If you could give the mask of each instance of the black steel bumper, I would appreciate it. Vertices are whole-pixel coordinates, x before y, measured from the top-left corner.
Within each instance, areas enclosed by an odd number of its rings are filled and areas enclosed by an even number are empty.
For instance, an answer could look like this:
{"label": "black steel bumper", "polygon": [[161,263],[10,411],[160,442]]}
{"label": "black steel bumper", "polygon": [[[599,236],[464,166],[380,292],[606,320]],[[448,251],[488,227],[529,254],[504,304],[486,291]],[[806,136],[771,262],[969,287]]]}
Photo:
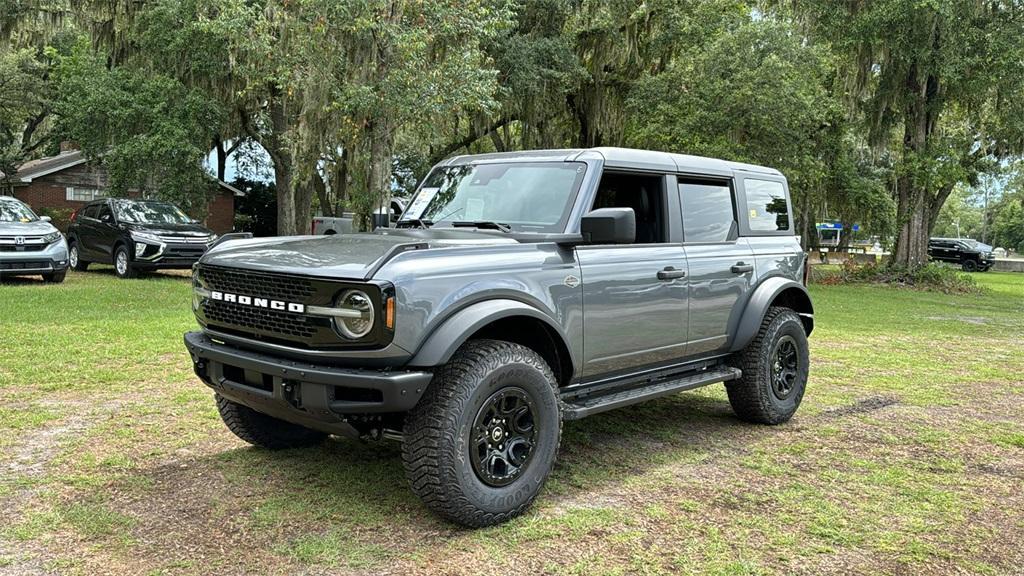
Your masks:
{"label": "black steel bumper", "polygon": [[337,367],[283,359],[241,349],[214,341],[201,332],[189,332],[184,335],[184,342],[193,360],[196,374],[209,386],[224,397],[274,417],[306,426],[336,433],[346,433],[348,416],[357,415],[405,412],[415,406],[431,379],[433,373],[422,371],[386,371]]}

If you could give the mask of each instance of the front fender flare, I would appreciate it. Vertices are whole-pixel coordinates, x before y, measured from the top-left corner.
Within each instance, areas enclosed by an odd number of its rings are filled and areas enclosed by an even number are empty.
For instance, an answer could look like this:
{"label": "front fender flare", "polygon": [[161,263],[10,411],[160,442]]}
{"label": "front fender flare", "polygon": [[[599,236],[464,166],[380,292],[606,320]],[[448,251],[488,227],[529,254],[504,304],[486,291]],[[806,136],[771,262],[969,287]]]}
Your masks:
{"label": "front fender flare", "polygon": [[546,314],[531,305],[511,299],[493,299],[476,303],[454,313],[428,336],[407,365],[418,367],[433,367],[446,363],[458,349],[476,332],[491,322],[513,316],[524,316],[539,320],[552,329],[557,336],[562,339],[563,344],[567,342],[561,327]]}
{"label": "front fender flare", "polygon": [[772,277],[765,280],[756,287],[746,306],[738,324],[737,329],[730,348],[730,352],[734,352],[744,349],[756,335],[769,308],[776,299],[785,292],[791,291],[791,305],[800,316],[804,323],[808,336],[813,329],[813,308],[809,294],[805,286],[795,281],[782,277]]}

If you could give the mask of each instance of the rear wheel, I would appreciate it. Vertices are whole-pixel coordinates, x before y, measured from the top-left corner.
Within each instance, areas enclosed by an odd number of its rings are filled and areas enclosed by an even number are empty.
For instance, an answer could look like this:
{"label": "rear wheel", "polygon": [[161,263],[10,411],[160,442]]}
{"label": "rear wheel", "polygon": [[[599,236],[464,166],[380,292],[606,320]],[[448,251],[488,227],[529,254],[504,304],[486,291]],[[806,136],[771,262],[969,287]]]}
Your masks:
{"label": "rear wheel", "polygon": [[978,263],[973,260],[967,260],[962,263],[962,269],[966,272],[974,272],[978,270]]}
{"label": "rear wheel", "polygon": [[549,366],[537,353],[521,345],[491,340],[476,340],[468,343],[444,366],[437,371],[423,398],[407,417],[404,429],[403,462],[413,490],[432,511],[449,520],[472,527],[492,525],[508,520],[522,513],[532,504],[552,469],[560,441],[562,419],[556,392],[557,385]]}
{"label": "rear wheel", "polygon": [[809,360],[807,340],[803,324],[797,314],[791,309],[774,307],[769,309],[755,338],[737,357],[737,363],[743,373],[742,378],[725,383],[730,403],[738,418],[751,422],[767,424],[778,424],[789,420],[800,405],[805,389],[809,368]]}
{"label": "rear wheel", "polygon": [[114,266],[116,275],[121,278],[135,278],[138,272],[135,270],[127,247],[122,245],[117,247],[114,256]]}
{"label": "rear wheel", "polygon": [[272,450],[311,446],[321,443],[328,435],[324,433],[271,417],[217,395],[216,402],[219,413],[229,430],[241,439],[253,445]]}
{"label": "rear wheel", "polygon": [[80,253],[77,241],[70,243],[69,250],[69,263],[70,267],[77,271],[81,271],[83,272],[87,270],[90,263],[82,259]]}

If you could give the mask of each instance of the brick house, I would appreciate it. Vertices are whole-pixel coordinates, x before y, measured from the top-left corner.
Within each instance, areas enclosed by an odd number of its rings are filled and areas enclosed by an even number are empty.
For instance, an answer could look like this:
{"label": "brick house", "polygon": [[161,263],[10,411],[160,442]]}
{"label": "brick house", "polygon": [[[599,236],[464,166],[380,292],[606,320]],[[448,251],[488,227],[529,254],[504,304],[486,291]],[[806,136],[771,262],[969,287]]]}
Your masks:
{"label": "brick house", "polygon": [[[105,169],[88,161],[82,152],[62,144],[61,154],[27,162],[7,181],[12,186],[0,188],[0,194],[12,194],[38,212],[66,212],[66,217],[89,201],[106,196],[108,177]],[[234,226],[234,200],[236,196],[245,196],[243,192],[218,179],[218,192],[209,205],[205,225],[219,234],[232,231]],[[56,225],[67,224],[60,218],[54,218]]]}

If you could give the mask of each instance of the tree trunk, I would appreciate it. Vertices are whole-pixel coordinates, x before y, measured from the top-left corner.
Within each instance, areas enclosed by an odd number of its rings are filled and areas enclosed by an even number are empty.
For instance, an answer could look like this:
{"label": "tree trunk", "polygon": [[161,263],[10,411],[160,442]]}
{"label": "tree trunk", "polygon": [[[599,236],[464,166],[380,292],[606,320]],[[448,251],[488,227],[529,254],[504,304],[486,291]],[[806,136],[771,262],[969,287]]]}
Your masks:
{"label": "tree trunk", "polygon": [[217,163],[216,168],[216,172],[218,180],[223,181],[225,180],[226,169],[227,153],[222,140],[218,137],[214,137],[214,146],[216,153],[216,159]]}
{"label": "tree trunk", "polygon": [[368,190],[374,200],[373,209],[373,214],[379,213],[382,207],[386,207],[390,204],[391,188],[391,151],[392,147],[391,136],[387,122],[382,119],[374,121],[370,128],[371,134],[370,159],[370,168],[368,182]]}
{"label": "tree trunk", "polygon": [[922,156],[927,153],[928,143],[940,110],[934,99],[938,91],[937,79],[933,76],[926,76],[923,81],[918,76],[918,67],[912,65],[906,79],[910,100],[907,104],[904,121],[903,158],[902,172],[897,181],[897,224],[899,228],[890,265],[908,268],[915,268],[928,263],[927,247],[933,219],[932,215],[937,213],[948,194],[939,193],[933,196],[925,183],[928,179],[917,174]]}
{"label": "tree trunk", "polygon": [[288,122],[284,105],[279,97],[275,97],[270,104],[270,117],[272,125],[272,132],[267,139],[269,146],[265,146],[274,164],[276,190],[278,203],[277,212],[278,220],[277,224],[278,236],[284,236],[295,235],[299,233],[296,216],[297,199],[293,186],[294,181],[292,160],[290,152],[282,137],[288,131]]}

